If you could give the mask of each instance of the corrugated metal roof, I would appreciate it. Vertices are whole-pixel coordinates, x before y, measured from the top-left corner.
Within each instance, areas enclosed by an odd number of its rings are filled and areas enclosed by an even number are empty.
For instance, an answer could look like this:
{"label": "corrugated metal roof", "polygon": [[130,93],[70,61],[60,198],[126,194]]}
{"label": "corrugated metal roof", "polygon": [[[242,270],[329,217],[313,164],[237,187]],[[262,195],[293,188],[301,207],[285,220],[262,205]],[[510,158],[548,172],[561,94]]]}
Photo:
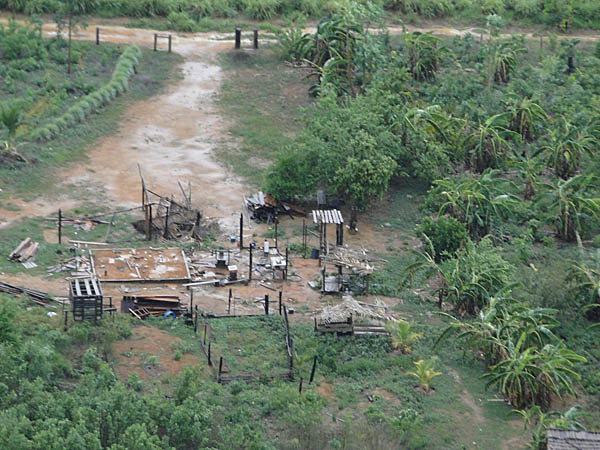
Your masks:
{"label": "corrugated metal roof", "polygon": [[581,431],[567,430],[547,429],[547,435],[548,441],[547,450],[600,450],[600,432],[593,432]]}

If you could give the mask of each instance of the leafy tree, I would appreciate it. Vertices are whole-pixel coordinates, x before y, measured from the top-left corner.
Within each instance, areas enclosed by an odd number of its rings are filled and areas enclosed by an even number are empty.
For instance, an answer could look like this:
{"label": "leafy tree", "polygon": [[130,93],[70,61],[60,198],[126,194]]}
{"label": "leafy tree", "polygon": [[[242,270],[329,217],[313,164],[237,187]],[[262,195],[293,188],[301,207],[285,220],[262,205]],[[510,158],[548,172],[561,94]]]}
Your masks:
{"label": "leafy tree", "polygon": [[0,300],[0,344],[6,343],[11,344],[17,343],[19,335],[15,324],[16,312],[14,302],[7,300]]}
{"label": "leafy tree", "polygon": [[66,27],[68,31],[68,41],[67,72],[71,74],[72,52],[72,33],[76,32],[78,28],[82,26],[85,27],[85,15],[94,10],[99,4],[99,0],[58,0],[60,3],[60,7],[55,17],[59,33]]}
{"label": "leafy tree", "polygon": [[437,263],[444,259],[452,257],[462,245],[466,242],[468,234],[464,225],[451,217],[438,216],[434,220],[430,217],[425,217],[422,224],[415,229],[416,234],[420,237],[424,245],[426,245],[424,235],[431,242],[434,251],[434,255],[432,255]]}

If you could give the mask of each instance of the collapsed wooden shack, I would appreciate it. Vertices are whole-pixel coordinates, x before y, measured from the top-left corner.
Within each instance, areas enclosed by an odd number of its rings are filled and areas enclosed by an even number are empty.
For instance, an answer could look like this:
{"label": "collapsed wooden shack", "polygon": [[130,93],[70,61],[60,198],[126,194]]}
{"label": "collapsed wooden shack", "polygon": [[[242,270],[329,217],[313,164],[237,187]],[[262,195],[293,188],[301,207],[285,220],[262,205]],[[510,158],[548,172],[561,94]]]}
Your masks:
{"label": "collapsed wooden shack", "polygon": [[[346,247],[333,247],[327,254],[321,257],[321,291],[324,293],[335,293],[340,292],[345,289],[351,289],[358,286],[363,293],[368,294],[371,274],[380,268],[376,263],[385,261],[384,259],[370,255],[368,251],[364,249],[357,249]],[[334,275],[327,275],[327,265],[336,267],[337,273]],[[358,282],[354,282],[353,278],[358,278]]]}
{"label": "collapsed wooden shack", "polygon": [[142,187],[142,208],[144,212],[144,218],[133,223],[134,228],[141,233],[145,234],[147,240],[176,240],[180,241],[191,240],[203,240],[208,236],[218,232],[218,221],[205,218],[202,211],[192,206],[192,191],[189,182],[187,191],[178,180],[178,185],[183,196],[183,201],[175,200],[173,194],[169,197],[159,194],[148,188],[140,171]]}

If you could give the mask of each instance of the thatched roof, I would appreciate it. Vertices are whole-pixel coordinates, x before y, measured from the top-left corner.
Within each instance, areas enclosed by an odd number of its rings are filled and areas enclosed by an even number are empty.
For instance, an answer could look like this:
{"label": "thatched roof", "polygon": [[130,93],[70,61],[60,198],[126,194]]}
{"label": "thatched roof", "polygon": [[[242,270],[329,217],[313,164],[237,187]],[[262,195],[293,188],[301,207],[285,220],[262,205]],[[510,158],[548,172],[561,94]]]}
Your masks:
{"label": "thatched roof", "polygon": [[334,306],[326,306],[317,317],[318,322],[324,324],[332,322],[345,322],[350,316],[378,321],[396,321],[396,319],[388,313],[388,306],[381,300],[377,298],[374,305],[356,301],[352,296],[344,296],[342,302]]}
{"label": "thatched roof", "polygon": [[600,449],[600,432],[593,432],[569,430],[547,429],[547,450],[596,450]]}

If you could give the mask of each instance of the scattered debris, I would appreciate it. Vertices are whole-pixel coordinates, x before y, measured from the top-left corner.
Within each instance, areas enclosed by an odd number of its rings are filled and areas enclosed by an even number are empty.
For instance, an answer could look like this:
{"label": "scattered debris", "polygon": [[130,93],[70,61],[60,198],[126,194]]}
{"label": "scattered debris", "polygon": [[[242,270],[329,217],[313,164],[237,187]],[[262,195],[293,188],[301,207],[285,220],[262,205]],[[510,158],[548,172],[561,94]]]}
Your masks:
{"label": "scattered debris", "polygon": [[376,304],[370,304],[359,302],[349,295],[343,297],[342,302],[334,306],[326,306],[315,319],[319,325],[328,326],[333,323],[348,323],[352,324],[353,317],[369,320],[373,320],[382,323],[389,321],[396,321],[398,320],[388,313],[388,307],[382,300],[376,299]]}
{"label": "scattered debris", "polygon": [[137,295],[139,296],[123,296],[121,304],[121,312],[128,312],[138,319],[142,320],[149,316],[163,316],[170,312],[176,317],[183,315],[187,313],[187,307],[182,305],[178,296],[163,295],[157,296]]}
{"label": "scattered debris", "polygon": [[54,266],[47,267],[47,272],[49,273],[70,272],[70,277],[83,278],[90,277],[92,274],[92,268],[90,260],[84,256],[76,256]]}
{"label": "scattered debris", "polygon": [[[33,241],[28,237],[19,244],[8,256],[9,260],[17,262],[26,263],[28,260],[33,258],[37,252],[39,248],[39,243]],[[37,267],[34,264],[33,267]],[[27,268],[31,268],[26,266],[25,266]]]}
{"label": "scattered debris", "polygon": [[251,218],[259,222],[263,221],[269,224],[275,221],[279,214],[286,214],[293,218],[295,216],[303,217],[307,214],[304,209],[296,205],[288,204],[290,203],[279,202],[269,195],[260,191],[251,197],[244,196],[244,204],[252,214]]}
{"label": "scattered debris", "polygon": [[176,248],[147,248],[143,249],[90,249],[90,254],[93,273],[99,280],[112,282],[149,281],[190,281],[190,274],[187,259],[182,249]]}

